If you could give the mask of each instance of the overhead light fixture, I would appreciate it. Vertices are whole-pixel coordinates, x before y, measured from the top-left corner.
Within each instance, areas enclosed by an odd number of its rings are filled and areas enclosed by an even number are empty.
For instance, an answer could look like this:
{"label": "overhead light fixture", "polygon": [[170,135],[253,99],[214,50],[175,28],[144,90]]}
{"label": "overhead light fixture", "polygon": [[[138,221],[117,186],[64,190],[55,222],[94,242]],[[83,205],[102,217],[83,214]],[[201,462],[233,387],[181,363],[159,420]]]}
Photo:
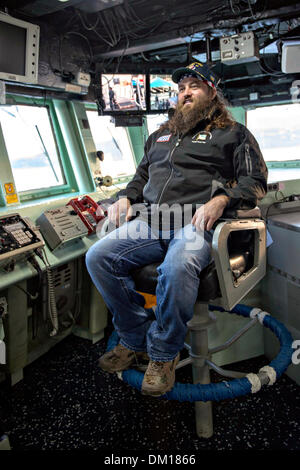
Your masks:
{"label": "overhead light fixture", "polygon": [[90,13],[92,13],[97,12],[106,9],[111,8],[124,3],[124,0],[84,0],[75,7],[79,9]]}

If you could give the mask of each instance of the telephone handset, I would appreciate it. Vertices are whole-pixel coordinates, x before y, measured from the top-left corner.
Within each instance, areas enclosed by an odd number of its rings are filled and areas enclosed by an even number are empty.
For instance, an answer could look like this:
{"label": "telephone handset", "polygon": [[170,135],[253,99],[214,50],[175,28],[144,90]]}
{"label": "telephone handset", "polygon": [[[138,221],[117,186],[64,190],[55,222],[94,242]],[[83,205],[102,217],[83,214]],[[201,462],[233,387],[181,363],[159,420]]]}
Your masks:
{"label": "telephone handset", "polygon": [[107,216],[107,212],[105,208],[98,204],[90,197],[88,195],[76,198],[70,200],[67,205],[71,206],[76,214],[80,217],[83,222],[88,229],[88,235],[95,233],[97,224],[103,219]]}

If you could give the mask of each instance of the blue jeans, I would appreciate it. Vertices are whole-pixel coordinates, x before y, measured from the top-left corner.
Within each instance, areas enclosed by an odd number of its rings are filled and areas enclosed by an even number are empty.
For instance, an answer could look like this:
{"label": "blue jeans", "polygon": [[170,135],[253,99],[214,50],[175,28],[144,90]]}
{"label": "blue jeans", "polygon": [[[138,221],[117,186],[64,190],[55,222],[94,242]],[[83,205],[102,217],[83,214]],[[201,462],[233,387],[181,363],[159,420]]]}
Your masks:
{"label": "blue jeans", "polygon": [[[208,265],[211,259],[211,248],[212,232],[196,232],[191,224],[187,225],[179,230],[168,232],[156,232],[152,229],[143,220],[135,219],[123,225],[95,243],[88,251],[86,257],[86,266],[93,281],[113,316],[113,324],[120,338],[120,344],[134,351],[147,351],[151,359],[157,361],[171,361],[183,347],[187,329],[186,323],[193,317],[193,308],[196,301],[199,285],[199,275],[202,269]],[[155,262],[161,262],[158,268],[158,280],[156,292],[157,302],[154,319],[153,310],[144,309],[144,297],[135,290],[135,285],[130,272],[135,269]]]}

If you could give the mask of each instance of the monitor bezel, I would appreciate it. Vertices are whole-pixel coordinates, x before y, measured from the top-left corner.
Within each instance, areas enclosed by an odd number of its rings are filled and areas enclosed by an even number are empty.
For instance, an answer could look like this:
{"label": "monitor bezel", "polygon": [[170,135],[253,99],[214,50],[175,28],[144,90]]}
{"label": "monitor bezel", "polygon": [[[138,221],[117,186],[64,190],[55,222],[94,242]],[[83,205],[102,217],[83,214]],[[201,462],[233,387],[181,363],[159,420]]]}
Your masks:
{"label": "monitor bezel", "polygon": [[0,22],[10,24],[22,28],[26,30],[25,64],[25,75],[19,75],[14,73],[6,72],[0,72],[0,79],[5,81],[12,82],[18,82],[28,84],[38,84],[38,74],[39,52],[40,26],[18,19],[6,14],[0,12]]}
{"label": "monitor bezel", "polygon": [[137,73],[124,71],[119,71],[116,73],[108,72],[104,72],[100,73],[100,80],[101,96],[104,101],[103,90],[103,76],[106,75],[144,75],[145,99],[145,109],[129,110],[111,110],[103,109],[101,114],[103,115],[118,116],[143,115],[147,114],[150,107],[148,101],[149,92],[148,75],[146,72],[141,72]]}
{"label": "monitor bezel", "polygon": [[167,75],[171,77],[172,77],[172,74],[171,73],[159,72],[153,72],[150,68],[149,75],[149,110],[148,114],[166,114],[168,113],[168,109],[172,108],[173,106],[168,107],[170,108],[154,109],[151,106],[151,76],[156,75],[156,76]]}

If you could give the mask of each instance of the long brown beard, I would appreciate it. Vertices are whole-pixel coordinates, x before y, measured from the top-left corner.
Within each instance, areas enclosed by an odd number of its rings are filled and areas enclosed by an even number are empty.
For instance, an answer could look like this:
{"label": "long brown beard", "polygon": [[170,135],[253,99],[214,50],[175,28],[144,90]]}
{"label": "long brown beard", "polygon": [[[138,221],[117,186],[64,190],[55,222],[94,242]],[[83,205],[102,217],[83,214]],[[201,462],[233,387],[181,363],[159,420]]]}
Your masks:
{"label": "long brown beard", "polygon": [[209,118],[211,114],[212,106],[212,101],[208,97],[205,101],[201,100],[193,102],[193,106],[184,106],[184,104],[178,104],[176,108],[173,116],[169,122],[169,128],[173,134],[178,134],[186,133],[195,128],[196,125],[201,121]]}

